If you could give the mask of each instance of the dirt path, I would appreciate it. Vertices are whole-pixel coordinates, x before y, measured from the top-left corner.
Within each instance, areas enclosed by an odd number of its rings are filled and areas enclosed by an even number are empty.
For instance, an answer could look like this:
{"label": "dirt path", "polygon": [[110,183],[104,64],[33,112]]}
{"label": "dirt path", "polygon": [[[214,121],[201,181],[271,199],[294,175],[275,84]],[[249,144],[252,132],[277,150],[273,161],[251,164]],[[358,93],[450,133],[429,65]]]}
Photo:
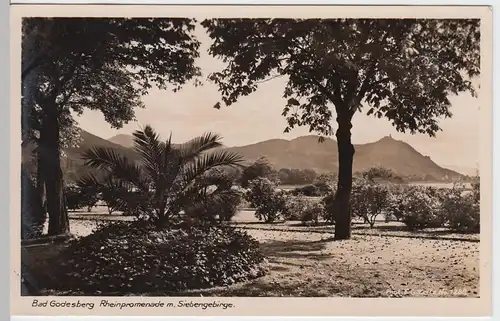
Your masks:
{"label": "dirt path", "polygon": [[262,248],[269,260],[269,274],[259,279],[229,287],[190,292],[194,295],[243,296],[311,296],[400,297],[404,296],[417,297],[477,297],[479,281],[479,244],[467,242],[370,236],[355,236],[349,241],[332,241],[329,234],[248,230],[249,234],[260,240]]}

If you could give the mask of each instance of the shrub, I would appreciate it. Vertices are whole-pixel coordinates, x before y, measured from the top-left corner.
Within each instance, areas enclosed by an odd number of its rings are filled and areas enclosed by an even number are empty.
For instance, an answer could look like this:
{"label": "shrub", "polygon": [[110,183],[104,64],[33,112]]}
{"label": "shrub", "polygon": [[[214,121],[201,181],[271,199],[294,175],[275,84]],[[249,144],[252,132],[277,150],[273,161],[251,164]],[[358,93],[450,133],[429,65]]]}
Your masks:
{"label": "shrub", "polygon": [[325,208],[323,203],[319,202],[315,202],[309,201],[305,207],[302,213],[301,218],[301,222],[304,224],[311,224],[318,225],[319,223],[320,218],[324,217]]}
{"label": "shrub", "polygon": [[316,187],[318,194],[317,196],[324,196],[330,193],[332,193],[333,190],[329,183],[322,181],[318,181],[320,182],[315,182],[313,185]]}
{"label": "shrub", "polygon": [[480,211],[479,200],[474,192],[467,192],[460,188],[453,188],[446,196],[442,203],[442,209],[448,221],[449,227],[455,231],[467,233],[478,233],[480,230]]}
{"label": "shrub", "polygon": [[471,184],[472,186],[472,191],[473,197],[475,202],[479,204],[480,202],[480,178],[478,177],[477,176]]}
{"label": "shrub", "polygon": [[405,208],[403,203],[405,199],[407,190],[404,186],[397,185],[392,187],[389,191],[386,207],[385,216],[386,214],[386,222],[395,219],[396,221],[400,221],[404,215]]}
{"label": "shrub", "polygon": [[258,242],[245,233],[228,226],[213,226],[199,223],[195,225],[179,224],[169,229],[159,229],[149,223],[148,222],[118,222],[100,227],[93,234],[76,240],[57,258],[58,263],[54,265],[59,282],[56,286],[59,290],[67,290],[91,295],[115,292],[121,293],[174,292],[189,289],[196,289],[227,285],[263,275],[264,271],[261,264],[264,258],[259,250]]}
{"label": "shrub", "polygon": [[316,196],[318,195],[318,191],[315,185],[306,185],[302,187],[296,189],[297,193],[298,194],[311,197]]}
{"label": "shrub", "polygon": [[100,193],[101,199],[106,205],[108,209],[108,214],[112,215],[111,214],[116,211],[125,210],[127,207],[127,199],[132,196],[131,191],[131,186],[130,186],[122,181],[114,179],[111,175],[108,175],[101,184],[93,184],[93,182],[84,182],[81,178],[81,183],[89,185],[95,185]]}
{"label": "shrub", "polygon": [[307,185],[293,189],[291,192],[291,194],[296,196],[300,195],[312,197],[318,197],[327,195],[327,194],[332,192],[332,191],[331,187],[325,182],[321,181],[313,184]]}
{"label": "shrub", "polygon": [[323,203],[316,201],[308,199],[302,196],[294,196],[286,198],[286,211],[284,211],[284,219],[291,221],[295,221],[300,220],[304,224],[319,224],[319,220],[325,216],[325,208]]}
{"label": "shrub", "polygon": [[324,207],[323,217],[322,217],[326,222],[330,224],[334,224],[335,222],[336,205],[335,200],[335,193],[333,192],[328,195],[324,197],[321,201]]}
{"label": "shrub", "polygon": [[412,187],[407,190],[404,198],[401,203],[403,212],[402,222],[410,228],[414,230],[428,228],[442,227],[445,222],[441,206],[440,199],[433,189],[417,187]]}
{"label": "shrub", "polygon": [[246,195],[246,199],[250,202],[251,206],[256,209],[255,216],[260,220],[270,223],[274,222],[280,218],[280,216],[286,216],[286,196],[285,192],[276,190],[277,184],[266,178],[261,177],[249,182],[249,189]]}
{"label": "shrub", "polygon": [[64,187],[64,195],[66,198],[66,206],[69,208],[67,209],[72,211],[85,207],[87,204],[88,199],[82,195],[82,190],[76,185],[69,184],[65,186]]}
{"label": "shrub", "polygon": [[277,172],[273,170],[272,166],[269,161],[266,157],[261,157],[252,164],[244,168],[239,177],[239,182],[243,188],[248,188],[250,185],[250,181],[261,178],[266,178],[275,183],[279,183],[279,178]]}
{"label": "shrub", "polygon": [[195,218],[204,221],[214,222],[218,219],[219,223],[225,222],[229,222],[237,213],[242,199],[242,194],[238,191],[234,190],[226,195],[221,199],[207,198],[206,201],[186,209],[186,214],[193,218]]}
{"label": "shrub", "polygon": [[100,195],[98,187],[92,184],[87,184],[80,180],[76,186],[70,186],[68,190],[69,196],[75,198],[73,202],[77,202],[73,205],[78,207],[74,209],[85,207],[89,213],[96,205],[100,199]]}
{"label": "shrub", "polygon": [[387,207],[388,201],[388,194],[389,196],[388,188],[385,186],[366,179],[358,179],[353,186],[350,201],[351,210],[353,215],[363,218],[372,227],[374,226],[377,216],[381,214],[383,210]]}
{"label": "shrub", "polygon": [[359,174],[362,176],[362,177],[371,181],[379,180],[388,181],[402,182],[404,180],[399,175],[395,174],[395,172],[390,169],[388,169],[381,167],[373,167]]}
{"label": "shrub", "polygon": [[286,209],[283,214],[283,218],[288,221],[300,221],[302,217],[302,214],[305,209],[307,205],[308,200],[302,196],[288,196],[285,201],[285,205]]}

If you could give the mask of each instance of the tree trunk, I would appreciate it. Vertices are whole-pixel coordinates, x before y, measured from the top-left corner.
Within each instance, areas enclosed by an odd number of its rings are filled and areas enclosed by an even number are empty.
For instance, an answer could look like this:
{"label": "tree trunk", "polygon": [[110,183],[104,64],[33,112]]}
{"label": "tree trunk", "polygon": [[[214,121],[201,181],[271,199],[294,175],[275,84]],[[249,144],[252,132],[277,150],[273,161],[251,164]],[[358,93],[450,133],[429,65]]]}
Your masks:
{"label": "tree trunk", "polygon": [[43,116],[40,133],[40,144],[42,155],[41,159],[42,163],[41,169],[43,174],[45,186],[47,205],[47,210],[49,218],[48,235],[68,234],[70,232],[68,215],[63,192],[63,177],[61,167],[60,151],[59,122],[57,111],[57,107],[53,101],[46,103],[42,106],[43,110]]}
{"label": "tree trunk", "polygon": [[22,164],[21,167],[21,239],[23,240],[41,237],[46,214],[42,206],[42,201],[30,176],[29,170]]}
{"label": "tree trunk", "polygon": [[334,239],[339,240],[349,239],[351,235],[351,216],[349,203],[352,186],[352,170],[354,154],[354,147],[351,142],[351,130],[352,126],[350,118],[341,114],[337,119],[338,127],[336,134],[337,139],[339,162],[338,181],[337,190],[335,194],[336,211],[335,220],[335,234]]}
{"label": "tree trunk", "polygon": [[41,206],[44,214],[45,219],[47,215],[46,199],[45,188],[45,180],[43,176],[43,165],[42,154],[41,150],[43,147],[38,146],[36,152],[37,156],[36,165],[37,166],[36,171],[36,190],[38,194],[38,196],[41,202]]}

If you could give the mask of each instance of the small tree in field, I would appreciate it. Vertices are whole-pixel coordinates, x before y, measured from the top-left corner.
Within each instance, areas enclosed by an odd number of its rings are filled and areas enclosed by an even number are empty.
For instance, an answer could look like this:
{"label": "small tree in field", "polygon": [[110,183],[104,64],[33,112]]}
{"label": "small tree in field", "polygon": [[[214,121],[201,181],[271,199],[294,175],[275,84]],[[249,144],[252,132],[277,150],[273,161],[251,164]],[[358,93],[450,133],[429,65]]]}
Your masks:
{"label": "small tree in field", "polygon": [[402,182],[402,178],[394,173],[392,170],[381,167],[372,167],[361,174],[363,177],[369,180],[373,181],[378,179],[392,181],[397,181]]}
{"label": "small tree in field", "polygon": [[468,233],[479,233],[480,229],[480,206],[479,199],[474,191],[471,192],[467,191],[462,187],[455,187],[447,192],[442,198],[442,207],[443,215],[451,229],[459,232]]}
{"label": "small tree in field", "polygon": [[80,203],[87,208],[87,212],[91,212],[93,207],[95,207],[98,202],[100,199],[99,191],[99,187],[92,184],[87,184],[83,181],[79,181],[78,184]]}
{"label": "small tree in field", "polygon": [[277,186],[276,184],[267,178],[261,178],[263,177],[250,181],[249,190],[246,195],[247,200],[249,201],[252,207],[256,208],[255,216],[260,220],[262,220],[267,223],[275,222],[281,216],[286,213],[286,199],[283,192],[276,190]]}
{"label": "small tree in field", "polygon": [[243,193],[233,187],[239,174],[229,168],[213,168],[205,173],[198,182],[198,186],[200,186],[200,190],[198,194],[198,200],[185,209],[187,215],[198,220],[207,221],[215,223],[217,218],[219,223],[228,222],[237,214],[239,206],[241,202]]}
{"label": "small tree in field", "polygon": [[76,185],[69,184],[65,187],[64,191],[68,210],[77,210],[82,208],[86,206],[82,197],[81,189]]}
{"label": "small tree in field", "polygon": [[261,157],[250,165],[244,168],[239,179],[242,187],[247,188],[249,185],[250,181],[254,180],[258,178],[267,178],[274,182],[278,182],[278,175],[273,169],[267,158]]}
{"label": "small tree in field", "polygon": [[108,210],[108,214],[110,215],[114,212],[119,210],[123,210],[126,205],[126,198],[131,197],[130,189],[128,185],[122,181],[114,179],[112,175],[106,175],[101,183],[96,183],[96,178],[90,175],[85,175],[80,179],[79,184],[83,186],[89,186],[96,190],[100,198],[106,205]]}
{"label": "small tree in field", "polygon": [[323,198],[321,202],[324,204],[325,209],[323,213],[323,218],[326,222],[330,224],[334,224],[335,222],[336,209],[335,202],[335,195],[336,194],[332,193]]}
{"label": "small tree in field", "polygon": [[[241,97],[256,91],[261,84],[272,78],[283,76],[287,80],[283,89],[284,105],[282,114],[288,122],[285,133],[298,126],[308,126],[310,130],[327,137],[335,133],[338,151],[338,182],[335,196],[337,211],[335,229],[335,239],[349,239],[351,234],[350,197],[352,185],[352,169],[355,150],[351,138],[352,120],[355,113],[360,112],[389,120],[399,132],[423,133],[433,136],[440,129],[438,119],[451,116],[449,95],[467,92],[476,95],[471,79],[480,74],[480,19],[321,19],[239,19],[217,18],[206,20],[202,22],[213,42],[209,52],[227,64],[223,70],[210,75],[210,79],[218,86],[222,96],[222,103],[228,106],[234,104]],[[336,120],[337,129],[332,129],[332,119]],[[222,107],[219,101],[214,107]]]}
{"label": "small tree in field", "polygon": [[407,189],[403,186],[397,185],[393,185],[389,192],[387,205],[386,208],[386,221],[393,219],[399,221],[403,218],[405,209],[404,205],[405,197]]}
{"label": "small tree in field", "polygon": [[419,187],[412,187],[407,190],[404,198],[401,203],[403,212],[402,222],[409,228],[413,230],[428,228],[435,228],[442,227],[444,223],[441,200],[439,195],[434,191],[432,189]]}
{"label": "small tree in field", "polygon": [[365,179],[362,179],[355,182],[353,186],[351,197],[351,210],[353,215],[361,217],[373,228],[377,217],[379,216],[386,207],[388,203],[389,192],[386,186],[381,185]]}

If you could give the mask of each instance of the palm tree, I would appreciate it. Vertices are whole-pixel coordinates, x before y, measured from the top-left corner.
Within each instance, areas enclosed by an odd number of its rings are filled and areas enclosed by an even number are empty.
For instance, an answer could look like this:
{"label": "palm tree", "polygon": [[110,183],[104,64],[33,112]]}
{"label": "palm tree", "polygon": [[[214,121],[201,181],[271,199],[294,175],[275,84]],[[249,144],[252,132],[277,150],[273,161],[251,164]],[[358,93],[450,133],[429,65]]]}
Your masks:
{"label": "palm tree", "polygon": [[[161,225],[168,223],[173,216],[177,216],[186,206],[190,206],[199,199],[199,195],[204,189],[204,174],[212,169],[226,166],[235,167],[241,166],[243,160],[240,155],[224,151],[210,151],[215,148],[222,146],[220,136],[212,133],[205,134],[180,145],[174,145],[171,140],[171,134],[167,141],[161,141],[158,135],[148,124],[144,129],[134,132],[134,148],[140,160],[136,162],[118,153],[114,149],[99,147],[95,147],[83,153],[85,164],[95,169],[106,171],[110,176],[131,186],[135,192],[123,199],[124,205],[137,215],[146,217],[154,220]],[[93,179],[98,184],[98,180]]]}

